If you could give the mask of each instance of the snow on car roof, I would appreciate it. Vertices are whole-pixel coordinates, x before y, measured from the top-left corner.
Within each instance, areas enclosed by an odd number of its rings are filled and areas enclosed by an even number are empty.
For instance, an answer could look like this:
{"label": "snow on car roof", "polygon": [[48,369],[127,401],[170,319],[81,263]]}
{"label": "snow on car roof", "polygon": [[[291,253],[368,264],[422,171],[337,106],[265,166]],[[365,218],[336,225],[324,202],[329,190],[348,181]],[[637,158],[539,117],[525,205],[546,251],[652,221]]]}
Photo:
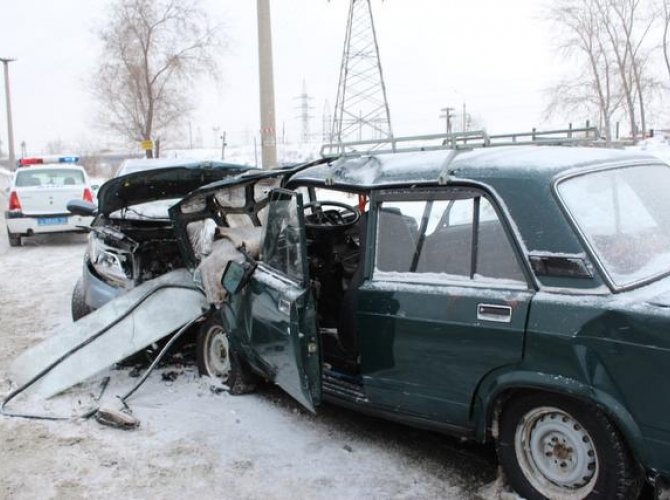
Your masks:
{"label": "snow on car roof", "polygon": [[[449,173],[457,178],[478,180],[539,175],[546,180],[558,173],[569,169],[618,162],[635,162],[643,160],[658,164],[658,158],[643,153],[601,148],[546,146],[507,146],[458,151],[448,166]],[[433,184],[438,181],[450,156],[454,154],[453,150],[390,153],[338,159],[303,170],[292,177],[291,182],[302,181],[361,187],[379,187],[387,185]]]}

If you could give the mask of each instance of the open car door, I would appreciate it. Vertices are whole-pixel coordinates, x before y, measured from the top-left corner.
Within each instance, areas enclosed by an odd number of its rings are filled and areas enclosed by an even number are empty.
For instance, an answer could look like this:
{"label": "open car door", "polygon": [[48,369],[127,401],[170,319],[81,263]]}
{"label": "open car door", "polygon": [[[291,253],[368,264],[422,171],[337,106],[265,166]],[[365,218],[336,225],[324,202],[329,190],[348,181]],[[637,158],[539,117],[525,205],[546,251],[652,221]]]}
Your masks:
{"label": "open car door", "polygon": [[306,238],[304,224],[302,195],[292,191],[276,189],[270,193],[269,211],[263,242],[261,260],[250,279],[249,288],[251,311],[248,345],[252,355],[268,377],[309,410],[313,412],[321,397],[321,370],[320,349],[316,321],[316,306],[310,287],[309,269],[306,252]]}

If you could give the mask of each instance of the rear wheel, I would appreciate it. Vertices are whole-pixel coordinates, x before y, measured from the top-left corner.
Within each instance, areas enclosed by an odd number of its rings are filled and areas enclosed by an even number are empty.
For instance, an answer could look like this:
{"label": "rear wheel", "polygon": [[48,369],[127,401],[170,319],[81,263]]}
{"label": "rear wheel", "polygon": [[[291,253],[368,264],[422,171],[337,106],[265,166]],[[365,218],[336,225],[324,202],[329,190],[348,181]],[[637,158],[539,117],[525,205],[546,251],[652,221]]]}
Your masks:
{"label": "rear wheel", "polygon": [[530,394],[512,400],[504,407],[500,423],[500,437],[498,443],[498,456],[511,486],[526,499],[558,498],[576,500],[585,498],[620,499],[637,498],[641,485],[640,469],[631,457],[621,436],[604,413],[594,406],[552,394]]}
{"label": "rear wheel", "polygon": [[7,233],[10,247],[20,247],[22,243],[20,234],[11,233],[7,228]]}
{"label": "rear wheel", "polygon": [[254,391],[256,383],[256,378],[246,364],[230,346],[227,332],[218,320],[213,317],[203,323],[198,334],[196,349],[196,356],[197,364],[200,375],[218,378],[229,387],[231,394],[241,394]]}

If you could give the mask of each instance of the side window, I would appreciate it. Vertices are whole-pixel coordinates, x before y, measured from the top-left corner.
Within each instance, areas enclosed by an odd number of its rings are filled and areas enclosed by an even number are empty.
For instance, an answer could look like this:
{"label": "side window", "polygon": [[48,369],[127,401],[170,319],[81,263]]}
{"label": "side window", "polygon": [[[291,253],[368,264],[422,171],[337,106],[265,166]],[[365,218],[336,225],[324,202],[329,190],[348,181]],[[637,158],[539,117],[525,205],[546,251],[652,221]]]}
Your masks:
{"label": "side window", "polygon": [[262,259],[270,267],[299,282],[303,282],[305,278],[305,269],[306,261],[305,257],[304,232],[302,221],[302,196],[296,193],[280,190],[276,190],[271,193],[267,225],[266,224],[262,250]]}
{"label": "side window", "polygon": [[428,199],[420,201],[384,201],[379,205],[375,271],[375,279],[402,279],[402,274],[411,273],[413,279],[430,282],[448,279],[484,281],[501,280],[512,281],[518,284],[526,283],[524,276],[503,226],[489,200],[477,193],[460,191],[453,199]]}

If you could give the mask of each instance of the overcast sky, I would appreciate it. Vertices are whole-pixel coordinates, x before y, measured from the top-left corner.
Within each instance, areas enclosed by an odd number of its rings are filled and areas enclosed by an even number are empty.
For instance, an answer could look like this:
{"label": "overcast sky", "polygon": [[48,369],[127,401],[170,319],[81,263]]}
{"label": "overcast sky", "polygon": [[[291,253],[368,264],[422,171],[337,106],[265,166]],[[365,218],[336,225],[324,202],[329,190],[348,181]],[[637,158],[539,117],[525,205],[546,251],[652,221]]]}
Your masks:
{"label": "overcast sky", "polygon": [[[372,0],[395,135],[441,132],[444,128],[439,109],[448,105],[460,109],[465,101],[469,111],[491,132],[520,131],[543,125],[544,90],[560,77],[561,62],[554,51],[550,27],[542,18],[542,0],[385,0]],[[0,0],[0,57],[15,57],[18,61],[10,65],[10,74],[17,154],[22,140],[27,142],[28,153],[38,153],[50,141],[59,140],[74,148],[94,148],[108,144],[110,139],[95,128],[96,109],[86,90],[101,52],[95,31],[105,22],[105,7],[113,0]],[[285,127],[287,139],[299,139],[300,126],[297,96],[301,93],[304,79],[313,104],[311,131],[321,132],[324,104],[334,105],[349,0],[271,0],[278,134]],[[221,83],[204,82],[193,90],[199,105],[191,120],[194,141],[213,147],[217,127],[228,132],[229,142],[241,142],[259,129],[255,0],[204,0],[213,23],[223,23],[229,47],[221,56]],[[3,92],[0,126],[2,149],[6,155],[7,135]],[[183,127],[183,144],[188,144],[188,126]]]}

